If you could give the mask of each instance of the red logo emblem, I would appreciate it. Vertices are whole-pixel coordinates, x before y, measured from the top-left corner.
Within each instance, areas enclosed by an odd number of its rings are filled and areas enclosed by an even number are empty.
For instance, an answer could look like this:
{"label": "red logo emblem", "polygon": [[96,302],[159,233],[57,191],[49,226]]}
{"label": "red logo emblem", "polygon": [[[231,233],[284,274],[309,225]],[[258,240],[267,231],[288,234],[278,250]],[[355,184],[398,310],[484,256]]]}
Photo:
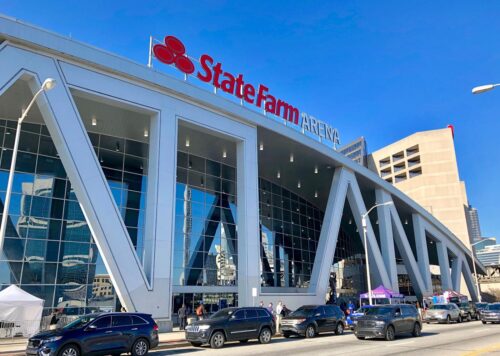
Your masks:
{"label": "red logo emblem", "polygon": [[186,53],[185,47],[180,40],[173,36],[166,36],[164,40],[165,45],[161,44],[157,44],[153,46],[153,51],[157,59],[166,64],[174,64],[178,69],[187,74],[192,74],[195,69],[194,65],[190,59],[186,56],[185,51]]}

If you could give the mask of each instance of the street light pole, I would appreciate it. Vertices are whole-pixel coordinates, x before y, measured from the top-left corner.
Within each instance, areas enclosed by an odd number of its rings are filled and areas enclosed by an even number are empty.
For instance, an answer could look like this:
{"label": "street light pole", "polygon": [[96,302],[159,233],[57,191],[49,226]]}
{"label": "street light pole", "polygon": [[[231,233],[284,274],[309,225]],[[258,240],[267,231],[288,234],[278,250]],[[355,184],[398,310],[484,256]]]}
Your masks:
{"label": "street light pole", "polygon": [[495,87],[500,86],[500,83],[496,84],[490,84],[478,86],[473,88],[472,90],[472,94],[480,94],[494,89]]}
{"label": "street light pole", "polygon": [[11,163],[6,191],[1,223],[0,230],[0,254],[3,250],[3,248],[8,218],[8,214],[12,190],[13,181],[18,149],[20,136],[21,126],[28,113],[36,101],[39,95],[44,91],[48,91],[54,88],[56,84],[55,80],[51,78],[47,78],[43,83],[39,90],[36,92],[31,101],[18,120],[14,145],[12,155]]}
{"label": "street light pole", "polygon": [[472,244],[471,245],[471,256],[473,264],[473,269],[475,277],[476,286],[478,297],[478,301],[481,302],[482,300],[480,290],[477,273],[476,269],[476,265],[474,251],[473,247],[477,244],[483,241],[478,241]]}
{"label": "street light pole", "polygon": [[368,292],[369,305],[372,305],[372,292],[370,276],[369,258],[368,254],[367,233],[367,223],[366,219],[370,212],[375,208],[381,206],[390,205],[394,202],[390,201],[384,203],[376,204],[373,206],[365,213],[361,215],[362,221],[363,235],[364,245],[366,264],[366,273]]}

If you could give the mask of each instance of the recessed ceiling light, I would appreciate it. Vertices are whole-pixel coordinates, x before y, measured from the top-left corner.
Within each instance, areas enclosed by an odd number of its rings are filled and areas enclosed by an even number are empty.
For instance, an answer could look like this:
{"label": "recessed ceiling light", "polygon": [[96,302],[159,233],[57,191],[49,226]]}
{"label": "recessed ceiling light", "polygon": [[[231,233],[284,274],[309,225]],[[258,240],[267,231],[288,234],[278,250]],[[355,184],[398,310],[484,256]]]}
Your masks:
{"label": "recessed ceiling light", "polygon": [[280,171],[278,171],[277,174],[277,179],[280,179],[281,178]]}
{"label": "recessed ceiling light", "polygon": [[186,138],[185,145],[186,147],[190,147],[190,140],[188,136]]}
{"label": "recessed ceiling light", "polygon": [[294,161],[294,156],[292,152],[290,155],[290,162],[293,163]]}
{"label": "recessed ceiling light", "polygon": [[315,193],[314,197],[317,198],[318,197],[318,193],[316,190]]}
{"label": "recessed ceiling light", "polygon": [[259,150],[262,151],[264,150],[264,145],[262,141],[259,146]]}
{"label": "recessed ceiling light", "polygon": [[223,151],[222,157],[225,158],[227,157],[227,153],[225,149]]}
{"label": "recessed ceiling light", "polygon": [[297,186],[300,190],[301,187],[301,183],[299,179]]}
{"label": "recessed ceiling light", "polygon": [[144,137],[148,137],[149,135],[149,133],[147,129],[145,129],[144,132]]}
{"label": "recessed ceiling light", "polygon": [[97,124],[97,119],[94,117],[92,117],[91,122],[92,122],[92,126],[96,126]]}
{"label": "recessed ceiling light", "polygon": [[319,167],[315,166],[314,171],[315,174],[318,174],[318,168]]}

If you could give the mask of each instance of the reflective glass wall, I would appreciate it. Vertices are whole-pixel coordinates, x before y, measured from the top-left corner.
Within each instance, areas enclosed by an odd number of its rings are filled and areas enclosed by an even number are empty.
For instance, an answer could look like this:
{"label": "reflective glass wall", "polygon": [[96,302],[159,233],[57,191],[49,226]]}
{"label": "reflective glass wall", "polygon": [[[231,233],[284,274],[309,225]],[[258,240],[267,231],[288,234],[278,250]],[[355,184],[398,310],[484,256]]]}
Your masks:
{"label": "reflective glass wall", "polygon": [[296,194],[282,187],[264,179],[259,179],[261,240],[261,287],[270,287],[307,288],[309,285],[316,251],[318,244],[324,213],[312,204]]}
{"label": "reflective glass wall", "polygon": [[[117,304],[115,292],[81,209],[49,133],[44,125],[24,123],[22,128],[4,248],[0,257],[0,290],[14,284],[45,301],[45,315],[53,308],[64,308],[64,314],[81,314],[95,309],[114,310]],[[116,202],[119,207],[134,245],[141,252],[144,226],[144,215],[146,184],[147,180],[146,173],[148,144],[97,134],[89,134],[97,153]],[[16,122],[0,120],[0,213],[3,208],[15,133]]]}
{"label": "reflective glass wall", "polygon": [[236,226],[237,222],[236,177],[236,168],[229,165],[224,162],[208,159],[185,152],[178,151],[177,163],[176,214],[174,244],[174,265],[173,282],[174,286],[237,286],[237,255],[238,251]]}

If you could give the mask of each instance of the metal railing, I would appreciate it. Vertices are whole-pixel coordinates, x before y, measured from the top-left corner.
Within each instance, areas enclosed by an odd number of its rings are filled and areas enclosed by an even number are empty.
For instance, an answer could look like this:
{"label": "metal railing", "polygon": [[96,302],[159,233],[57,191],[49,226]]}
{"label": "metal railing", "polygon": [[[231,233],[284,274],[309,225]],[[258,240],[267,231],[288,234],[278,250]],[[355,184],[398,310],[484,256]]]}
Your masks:
{"label": "metal railing", "polygon": [[[49,315],[41,318],[41,320],[26,320],[20,321],[4,320],[0,320],[0,339],[17,338],[26,338],[31,336],[41,331],[50,330],[50,322],[53,316]],[[80,316],[69,316],[66,315],[59,317],[57,327],[61,327],[65,325],[79,317]]]}

